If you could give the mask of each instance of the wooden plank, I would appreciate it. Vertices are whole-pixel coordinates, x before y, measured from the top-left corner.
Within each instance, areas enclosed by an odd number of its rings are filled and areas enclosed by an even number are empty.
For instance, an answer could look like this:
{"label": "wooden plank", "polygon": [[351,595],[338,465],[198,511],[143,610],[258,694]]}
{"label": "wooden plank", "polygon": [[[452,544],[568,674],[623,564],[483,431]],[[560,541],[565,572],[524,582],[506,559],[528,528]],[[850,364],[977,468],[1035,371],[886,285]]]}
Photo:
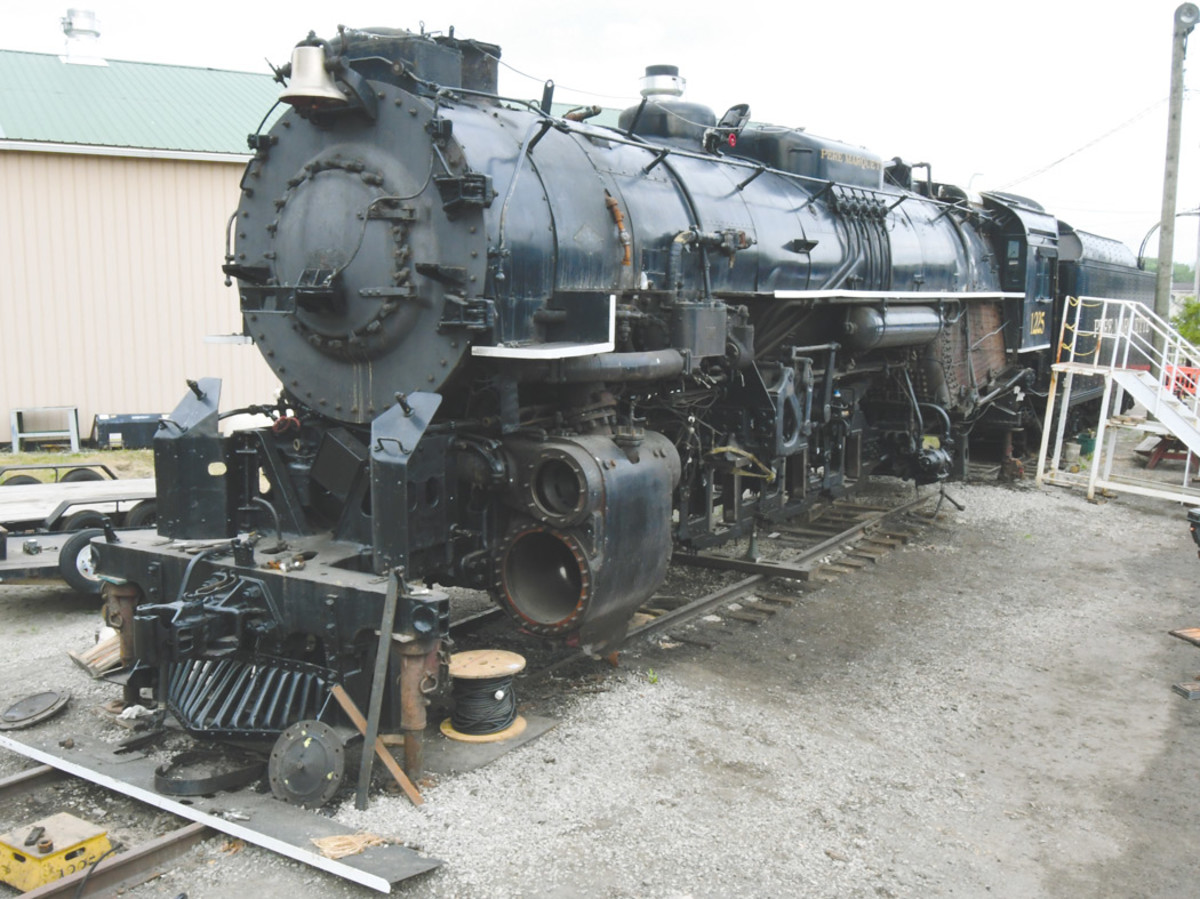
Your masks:
{"label": "wooden plank", "polygon": [[751,613],[734,610],[731,610],[721,613],[726,617],[742,621],[756,625],[760,625],[767,620],[767,616],[762,616]]}
{"label": "wooden plank", "polygon": [[[376,753],[413,804],[418,806],[423,804],[423,799],[416,787],[400,767],[381,739],[376,737],[374,749]],[[334,685],[331,689],[331,693],[360,733],[366,736],[367,722],[349,695],[341,685]]]}
{"label": "wooden plank", "polygon": [[78,653],[68,650],[67,655],[93,678],[97,678],[110,671],[120,667],[120,635],[114,635],[109,638],[96,644],[88,649]]}
{"label": "wooden plank", "polygon": [[796,598],[779,594],[763,592],[756,592],[756,595],[761,599],[767,602],[774,603],[782,605],[791,606],[797,602]]}
{"label": "wooden plank", "polygon": [[1176,637],[1194,645],[1200,646],[1200,627],[1193,627],[1174,630],[1169,632],[1170,635]]}
{"label": "wooden plank", "polygon": [[767,604],[748,599],[743,599],[738,602],[745,608],[755,612],[759,612],[769,616],[775,615],[778,611],[778,609]]}
{"label": "wooden plank", "polygon": [[829,563],[829,566],[838,569],[842,569],[849,573],[866,567],[868,563],[859,559],[854,559],[847,556],[843,556],[836,561]]}

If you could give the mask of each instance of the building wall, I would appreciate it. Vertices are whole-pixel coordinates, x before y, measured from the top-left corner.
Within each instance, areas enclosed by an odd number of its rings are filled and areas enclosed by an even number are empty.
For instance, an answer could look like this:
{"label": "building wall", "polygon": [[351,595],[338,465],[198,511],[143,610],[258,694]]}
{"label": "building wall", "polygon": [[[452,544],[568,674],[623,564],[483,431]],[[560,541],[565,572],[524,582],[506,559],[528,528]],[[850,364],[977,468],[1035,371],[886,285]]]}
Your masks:
{"label": "building wall", "polygon": [[237,291],[223,284],[225,225],[237,201],[242,164],[16,151],[0,151],[0,443],[11,441],[9,410],[34,406],[77,406],[85,436],[96,413],[170,412],[184,394],[188,377],[217,376],[223,378],[222,410],[271,400],[279,384],[253,346],[205,343],[205,336],[240,332]]}

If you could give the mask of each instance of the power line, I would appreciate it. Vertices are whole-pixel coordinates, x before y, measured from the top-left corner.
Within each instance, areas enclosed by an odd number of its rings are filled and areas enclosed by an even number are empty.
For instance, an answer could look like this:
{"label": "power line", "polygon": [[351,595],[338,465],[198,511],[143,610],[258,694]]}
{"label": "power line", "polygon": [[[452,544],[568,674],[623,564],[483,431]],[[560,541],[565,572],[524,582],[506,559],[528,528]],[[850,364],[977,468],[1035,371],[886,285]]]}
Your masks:
{"label": "power line", "polygon": [[1163,97],[1130,118],[1074,150],[1046,165],[1001,186],[998,190],[1005,190],[1029,180],[1050,170],[1135,123],[1167,102],[1168,98]]}

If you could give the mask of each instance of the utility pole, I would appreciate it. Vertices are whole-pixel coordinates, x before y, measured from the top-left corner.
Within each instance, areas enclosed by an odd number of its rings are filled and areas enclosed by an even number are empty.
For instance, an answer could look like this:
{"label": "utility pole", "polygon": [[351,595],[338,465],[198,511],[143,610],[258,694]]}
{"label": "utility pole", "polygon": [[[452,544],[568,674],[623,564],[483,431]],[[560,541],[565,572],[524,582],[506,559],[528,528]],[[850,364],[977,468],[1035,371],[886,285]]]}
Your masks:
{"label": "utility pole", "polygon": [[1200,223],[1198,223],[1197,250],[1194,265],[1194,272],[1193,297],[1194,300],[1200,301]]}
{"label": "utility pole", "polygon": [[1164,319],[1170,318],[1170,295],[1173,271],[1174,231],[1181,131],[1182,104],[1184,91],[1183,76],[1187,37],[1200,19],[1200,9],[1194,3],[1183,3],[1175,10],[1174,19],[1168,128],[1159,247],[1159,259],[1156,279],[1155,312]]}

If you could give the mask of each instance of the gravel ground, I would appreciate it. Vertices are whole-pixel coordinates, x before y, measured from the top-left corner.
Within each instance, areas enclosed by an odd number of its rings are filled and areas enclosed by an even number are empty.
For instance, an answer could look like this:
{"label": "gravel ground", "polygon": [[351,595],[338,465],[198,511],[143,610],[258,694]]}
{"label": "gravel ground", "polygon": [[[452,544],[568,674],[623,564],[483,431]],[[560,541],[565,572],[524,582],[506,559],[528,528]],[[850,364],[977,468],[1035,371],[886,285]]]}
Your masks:
{"label": "gravel ground", "polygon": [[[1200,625],[1194,588],[1200,569],[1180,506],[1124,496],[1095,506],[1073,491],[1037,489],[1027,483],[1014,487],[953,485],[949,493],[967,509],[943,514],[922,536],[868,568],[808,592],[793,584],[798,600],[760,628],[732,620],[696,623],[682,634],[713,648],[659,639],[623,652],[618,670],[598,662],[550,691],[535,691],[528,710],[560,719],[552,732],[479,771],[446,779],[426,790],[427,805],[415,810],[403,798],[380,793],[364,813],[345,802],[334,814],[348,825],[400,838],[447,863],[397,890],[408,897],[721,897],[733,895],[863,897],[985,896],[1054,897],[1194,896],[1194,867],[1189,839],[1200,815],[1180,788],[1200,722],[1200,707],[1171,692],[1171,684],[1200,672],[1198,650],[1166,635],[1170,628]],[[0,670],[7,696],[68,682],[79,706],[111,698],[113,691],[85,680],[62,652],[87,643],[98,625],[93,604],[61,590],[2,588],[0,607],[9,635]],[[233,883],[262,897],[359,897],[372,893],[250,847],[233,853],[221,837],[200,845],[187,861],[126,896],[224,897]],[[105,800],[87,790],[64,800],[87,813]],[[0,776],[24,767],[26,761],[0,752]]]}

